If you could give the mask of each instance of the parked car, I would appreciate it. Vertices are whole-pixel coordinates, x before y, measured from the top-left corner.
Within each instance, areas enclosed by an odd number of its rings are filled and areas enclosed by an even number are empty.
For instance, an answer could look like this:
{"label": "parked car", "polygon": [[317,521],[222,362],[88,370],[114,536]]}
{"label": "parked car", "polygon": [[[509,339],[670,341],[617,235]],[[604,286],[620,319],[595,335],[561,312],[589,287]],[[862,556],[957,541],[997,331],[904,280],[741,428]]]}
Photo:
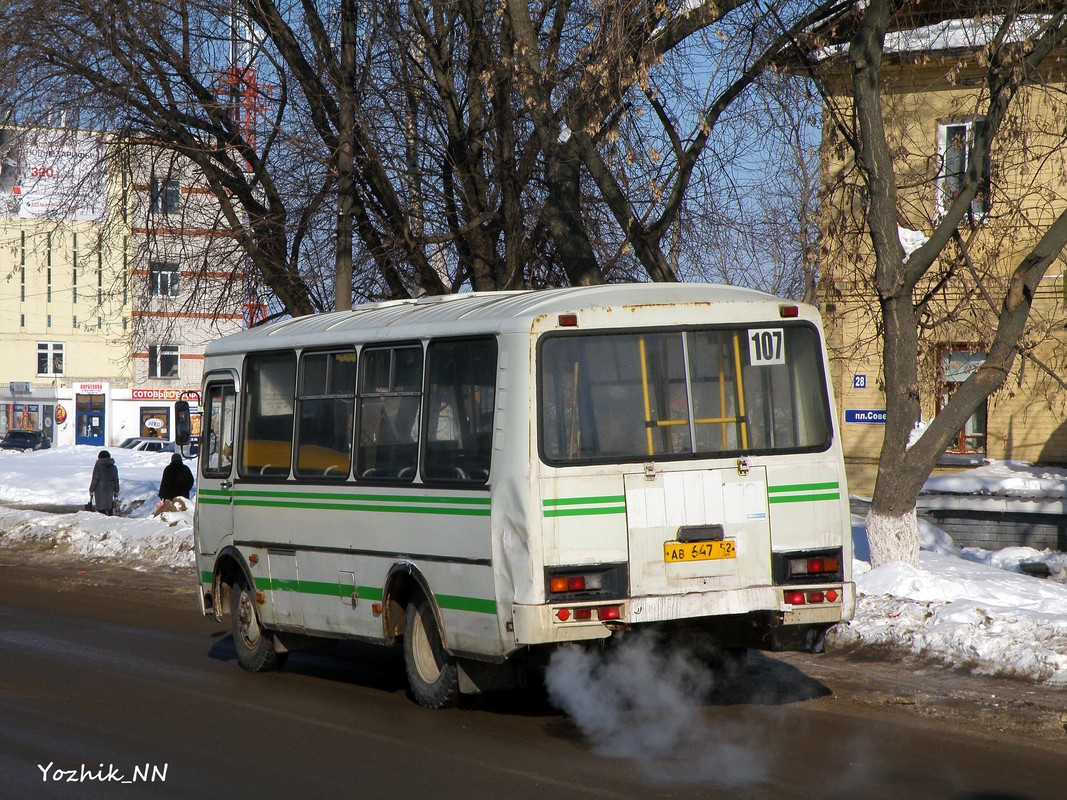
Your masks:
{"label": "parked car", "polygon": [[158,438],[144,437],[131,437],[124,440],[119,446],[120,448],[152,452],[178,452],[177,448],[174,442]]}
{"label": "parked car", "polygon": [[50,448],[51,444],[50,439],[40,431],[26,430],[9,430],[0,441],[0,449],[25,451],[30,450],[41,450]]}

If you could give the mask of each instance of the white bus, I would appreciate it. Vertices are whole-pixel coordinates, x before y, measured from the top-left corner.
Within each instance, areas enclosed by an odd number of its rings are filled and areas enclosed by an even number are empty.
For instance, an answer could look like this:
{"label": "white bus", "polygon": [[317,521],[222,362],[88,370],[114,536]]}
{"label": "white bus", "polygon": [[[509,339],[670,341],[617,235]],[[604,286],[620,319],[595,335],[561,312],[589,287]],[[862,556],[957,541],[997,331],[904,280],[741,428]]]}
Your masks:
{"label": "white bus", "polygon": [[206,351],[195,539],[201,610],[221,621],[228,611],[240,666],[255,672],[280,666],[290,649],[318,640],[351,638],[391,644],[401,641],[413,699],[431,708],[453,704],[460,694],[504,685],[517,671],[565,643],[597,642],[631,629],[704,630],[725,648],[819,649],[825,629],[853,615],[852,546],[845,476],[818,313],[812,308],[740,288],[686,284],[648,284],[456,295],[377,303],[256,328],[213,342]]}

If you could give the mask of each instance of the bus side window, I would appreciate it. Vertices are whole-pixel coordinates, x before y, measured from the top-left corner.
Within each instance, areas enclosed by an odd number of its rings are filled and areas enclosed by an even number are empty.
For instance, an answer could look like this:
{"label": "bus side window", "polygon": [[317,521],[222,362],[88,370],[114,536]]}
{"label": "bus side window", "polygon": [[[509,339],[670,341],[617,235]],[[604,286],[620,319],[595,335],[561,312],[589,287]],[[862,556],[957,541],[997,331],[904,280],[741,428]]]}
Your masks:
{"label": "bus side window", "polygon": [[348,478],[351,462],[351,443],[353,436],[356,355],[354,349],[339,352],[307,353],[302,356],[298,413],[296,474],[301,477]]}
{"label": "bus side window", "polygon": [[422,380],[422,349],[418,346],[417,345],[362,350],[359,401],[359,434],[357,446],[357,476],[368,480],[414,480],[418,453]]}
{"label": "bus side window", "polygon": [[492,449],[493,418],[496,401],[495,395],[497,348],[495,339],[435,341],[428,348],[428,378],[425,447],[423,466],[423,480],[459,481],[480,484],[488,482]]}
{"label": "bus side window", "polygon": [[294,352],[251,355],[247,359],[241,436],[239,471],[242,476],[288,476],[291,464],[296,370],[296,357]]}

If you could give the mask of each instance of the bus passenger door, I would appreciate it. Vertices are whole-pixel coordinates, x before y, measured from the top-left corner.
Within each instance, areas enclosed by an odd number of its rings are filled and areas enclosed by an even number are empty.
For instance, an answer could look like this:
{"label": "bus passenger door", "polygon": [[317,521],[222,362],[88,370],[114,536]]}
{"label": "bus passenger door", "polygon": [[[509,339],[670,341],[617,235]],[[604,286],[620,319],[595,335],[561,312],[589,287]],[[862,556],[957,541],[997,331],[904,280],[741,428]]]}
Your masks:
{"label": "bus passenger door", "polygon": [[232,541],[233,521],[233,461],[236,396],[235,384],[231,379],[208,383],[204,400],[204,416],[199,454],[199,476],[197,494],[196,518],[194,528],[196,553],[198,557],[214,555],[226,543]]}

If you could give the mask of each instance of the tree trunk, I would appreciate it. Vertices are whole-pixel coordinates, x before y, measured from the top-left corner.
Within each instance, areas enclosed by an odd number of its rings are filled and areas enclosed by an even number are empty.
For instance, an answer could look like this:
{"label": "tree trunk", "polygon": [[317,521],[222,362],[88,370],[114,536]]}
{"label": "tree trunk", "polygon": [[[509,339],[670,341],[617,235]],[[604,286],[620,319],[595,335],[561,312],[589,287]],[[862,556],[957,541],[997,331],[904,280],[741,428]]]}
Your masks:
{"label": "tree trunk", "polygon": [[872,503],[866,519],[871,562],[872,566],[879,566],[896,561],[912,564],[916,564],[918,559],[919,543],[916,512],[913,506],[911,511],[895,516],[877,511]]}

